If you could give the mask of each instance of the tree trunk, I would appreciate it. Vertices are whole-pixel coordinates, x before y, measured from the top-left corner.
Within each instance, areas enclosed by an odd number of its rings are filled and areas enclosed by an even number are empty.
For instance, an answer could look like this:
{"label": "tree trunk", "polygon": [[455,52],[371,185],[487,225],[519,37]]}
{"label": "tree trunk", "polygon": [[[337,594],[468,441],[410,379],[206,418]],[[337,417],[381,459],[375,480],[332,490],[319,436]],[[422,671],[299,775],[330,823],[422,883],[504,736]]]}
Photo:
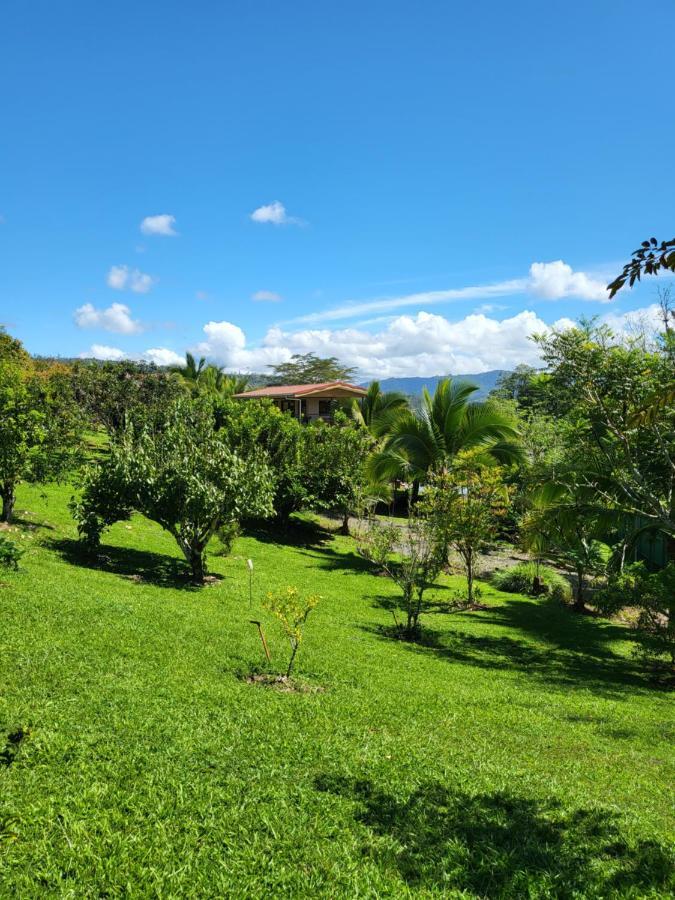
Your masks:
{"label": "tree trunk", "polygon": [[206,572],[203,555],[203,550],[199,549],[191,548],[189,561],[191,569],[193,583],[200,585],[204,583],[205,575]]}
{"label": "tree trunk", "polygon": [[290,658],[286,673],[286,679],[290,678],[294,662],[297,652],[299,644],[296,642],[291,641],[292,652]]}
{"label": "tree trunk", "polygon": [[0,492],[2,500],[2,509],[0,513],[0,521],[8,523],[11,522],[15,503],[15,489],[14,484],[10,482],[7,482],[3,484]]}
{"label": "tree trunk", "polygon": [[349,524],[350,515],[347,511],[343,516],[341,528],[340,533],[345,536],[349,536],[350,533]]}
{"label": "tree trunk", "polygon": [[474,574],[473,569],[473,552],[470,548],[465,555],[467,574],[468,602],[471,606],[474,602],[473,591]]}
{"label": "tree trunk", "polygon": [[577,585],[575,597],[575,601],[573,606],[574,612],[584,613],[586,610],[583,591],[583,569],[577,569]]}

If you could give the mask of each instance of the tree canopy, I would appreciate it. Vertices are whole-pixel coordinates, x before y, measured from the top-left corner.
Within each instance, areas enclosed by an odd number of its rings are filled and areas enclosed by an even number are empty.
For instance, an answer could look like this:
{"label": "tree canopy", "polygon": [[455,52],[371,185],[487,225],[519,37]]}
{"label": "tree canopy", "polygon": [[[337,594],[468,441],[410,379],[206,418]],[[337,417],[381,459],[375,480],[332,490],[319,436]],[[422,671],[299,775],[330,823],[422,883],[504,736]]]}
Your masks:
{"label": "tree canopy", "polygon": [[321,358],[313,353],[294,354],[289,361],[271,366],[272,374],[267,380],[269,385],[284,384],[313,384],[334,381],[349,381],[355,376],[356,372],[354,368],[343,365],[336,357]]}

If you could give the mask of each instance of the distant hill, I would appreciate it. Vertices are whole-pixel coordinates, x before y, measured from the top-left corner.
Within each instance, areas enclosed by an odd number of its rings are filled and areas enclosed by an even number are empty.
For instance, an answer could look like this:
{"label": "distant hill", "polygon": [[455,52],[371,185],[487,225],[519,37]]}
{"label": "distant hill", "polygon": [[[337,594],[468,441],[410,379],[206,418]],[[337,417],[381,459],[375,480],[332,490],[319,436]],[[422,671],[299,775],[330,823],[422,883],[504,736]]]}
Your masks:
{"label": "distant hill", "polygon": [[496,386],[498,379],[508,370],[492,370],[486,372],[475,374],[442,375],[426,377],[405,377],[380,379],[380,386],[383,391],[399,391],[410,396],[417,396],[421,395],[423,387],[427,387],[432,394],[438,382],[448,377],[458,380],[470,382],[476,385],[479,389],[472,399],[484,399]]}

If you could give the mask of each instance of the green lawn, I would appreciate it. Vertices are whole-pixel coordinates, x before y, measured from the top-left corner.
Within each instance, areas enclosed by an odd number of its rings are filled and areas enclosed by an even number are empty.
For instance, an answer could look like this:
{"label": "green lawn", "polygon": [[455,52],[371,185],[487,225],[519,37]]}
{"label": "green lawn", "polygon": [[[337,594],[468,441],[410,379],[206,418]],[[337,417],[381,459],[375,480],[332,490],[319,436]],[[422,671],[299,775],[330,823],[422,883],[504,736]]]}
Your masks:
{"label": "green lawn", "polygon": [[[550,603],[484,589],[485,612],[438,612],[428,615],[425,646],[392,640],[387,602],[395,590],[358,560],[350,540],[306,529],[288,546],[268,534],[240,538],[231,557],[209,560],[222,581],[198,591],[187,586],[173,540],[142,518],[118,524],[105,536],[98,567],[81,557],[66,505],[71,488],[21,489],[18,502],[19,538],[27,550],[20,573],[0,576],[0,897],[426,897],[665,897],[672,893],[672,786],[675,782],[673,697],[652,688],[632,660],[630,632],[603,620],[578,618]],[[252,618],[262,618],[280,666],[288,651],[274,625],[257,603],[249,610],[245,558],[255,560],[255,594],[292,584],[325,597],[309,621],[297,675],[323,692],[285,693],[244,681],[264,660]],[[452,597],[460,582],[449,578],[434,595],[440,601]]]}

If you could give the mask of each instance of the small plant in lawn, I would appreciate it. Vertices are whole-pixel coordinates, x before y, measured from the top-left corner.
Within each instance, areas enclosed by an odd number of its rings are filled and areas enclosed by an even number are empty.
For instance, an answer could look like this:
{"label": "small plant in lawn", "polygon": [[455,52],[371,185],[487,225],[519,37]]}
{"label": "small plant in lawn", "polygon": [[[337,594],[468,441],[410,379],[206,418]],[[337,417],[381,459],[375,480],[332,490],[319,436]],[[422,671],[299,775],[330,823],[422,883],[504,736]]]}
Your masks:
{"label": "small plant in lawn", "polygon": [[492,463],[486,464],[484,454],[473,451],[458,454],[450,468],[433,476],[420,504],[421,510],[434,525],[438,540],[447,555],[447,549],[452,548],[460,555],[464,566],[467,582],[466,604],[471,607],[476,602],[474,585],[478,555],[497,534],[500,519],[506,514],[510,499],[510,491],[503,479],[503,470]]}
{"label": "small plant in lawn", "polygon": [[4,535],[0,535],[0,565],[14,570],[18,569],[18,564],[20,559],[23,555],[24,551],[18,547],[15,543]]}
{"label": "small plant in lawn", "polygon": [[438,531],[435,521],[412,511],[405,526],[399,527],[392,523],[382,523],[374,519],[357,535],[357,550],[365,558],[372,562],[400,588],[402,595],[399,602],[400,608],[406,617],[405,625],[400,624],[392,609],[397,630],[402,637],[413,639],[419,635],[419,619],[425,608],[424,593],[438,578],[445,561],[445,546],[438,538]]}
{"label": "small plant in lawn", "polygon": [[304,596],[294,587],[289,586],[283,591],[268,594],[262,605],[277,618],[291,646],[291,654],[284,678],[289,680],[297,653],[303,638],[303,629],[310,612],[315,608],[321,599],[320,595],[312,595]]}

